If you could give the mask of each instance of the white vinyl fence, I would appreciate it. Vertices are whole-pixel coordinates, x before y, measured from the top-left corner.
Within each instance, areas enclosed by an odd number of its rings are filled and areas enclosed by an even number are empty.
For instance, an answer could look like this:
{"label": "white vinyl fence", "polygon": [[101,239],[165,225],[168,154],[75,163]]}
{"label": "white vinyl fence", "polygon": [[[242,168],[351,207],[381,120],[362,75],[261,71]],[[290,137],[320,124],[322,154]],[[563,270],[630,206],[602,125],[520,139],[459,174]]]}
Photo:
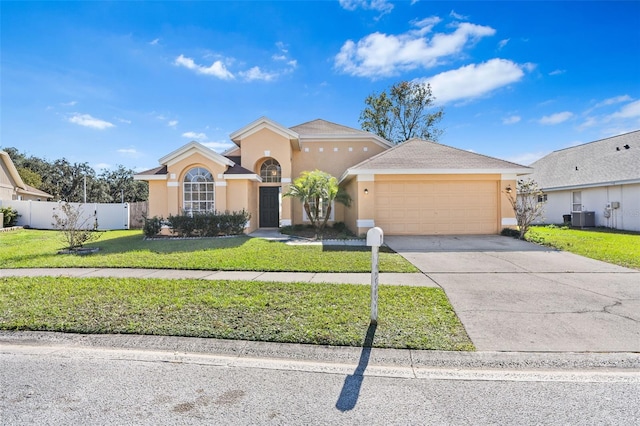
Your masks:
{"label": "white vinyl fence", "polygon": [[[75,209],[80,208],[82,214],[79,224],[87,218],[87,224],[93,224],[95,219],[97,219],[99,230],[114,230],[129,229],[129,207],[128,203],[70,203]],[[30,201],[6,200],[0,200],[0,207],[11,207],[17,211],[19,215],[17,223],[18,226],[28,227],[38,229],[55,229],[53,216],[54,212],[60,212],[60,203],[56,202]]]}

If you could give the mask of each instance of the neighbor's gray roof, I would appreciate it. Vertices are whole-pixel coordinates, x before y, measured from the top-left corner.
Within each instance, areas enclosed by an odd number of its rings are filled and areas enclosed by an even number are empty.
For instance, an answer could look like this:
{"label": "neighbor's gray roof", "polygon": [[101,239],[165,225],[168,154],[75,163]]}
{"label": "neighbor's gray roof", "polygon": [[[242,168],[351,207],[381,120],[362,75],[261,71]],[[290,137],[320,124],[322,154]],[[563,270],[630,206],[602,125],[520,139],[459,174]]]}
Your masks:
{"label": "neighbor's gray roof", "polygon": [[391,170],[449,171],[458,170],[485,172],[493,171],[495,172],[521,174],[529,173],[530,169],[522,165],[460,149],[437,143],[414,138],[368,159],[349,169],[349,171],[368,170],[376,171]]}
{"label": "neighbor's gray roof", "polygon": [[640,181],[640,130],[553,152],[533,163],[534,172],[530,177],[535,180],[542,189],[554,189],[617,183],[625,181]]}
{"label": "neighbor's gray roof", "polygon": [[155,175],[166,175],[168,172],[166,164],[155,168],[143,171],[135,174],[136,175],[140,176]]}

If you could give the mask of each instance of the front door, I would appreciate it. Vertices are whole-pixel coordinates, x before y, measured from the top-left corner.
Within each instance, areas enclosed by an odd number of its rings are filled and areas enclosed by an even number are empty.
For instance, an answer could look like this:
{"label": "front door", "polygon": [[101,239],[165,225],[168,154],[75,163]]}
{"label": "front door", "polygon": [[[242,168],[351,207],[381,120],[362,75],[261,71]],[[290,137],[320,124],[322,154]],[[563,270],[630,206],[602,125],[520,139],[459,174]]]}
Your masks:
{"label": "front door", "polygon": [[259,192],[259,227],[264,228],[275,227],[279,227],[279,187],[260,187]]}

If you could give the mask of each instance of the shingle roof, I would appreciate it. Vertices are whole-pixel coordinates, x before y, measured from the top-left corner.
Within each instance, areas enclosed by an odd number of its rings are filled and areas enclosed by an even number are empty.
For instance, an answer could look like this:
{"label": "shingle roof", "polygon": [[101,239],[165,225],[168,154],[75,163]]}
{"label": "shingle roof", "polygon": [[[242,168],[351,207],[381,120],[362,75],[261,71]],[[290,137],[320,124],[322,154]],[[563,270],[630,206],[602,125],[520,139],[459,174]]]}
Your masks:
{"label": "shingle roof", "polygon": [[414,138],[366,160],[351,168],[350,170],[418,170],[499,170],[503,171],[512,170],[512,173],[527,173],[527,167],[514,163],[437,143]]}
{"label": "shingle roof", "polygon": [[535,170],[531,176],[541,188],[545,189],[603,184],[609,184],[613,182],[640,180],[640,130],[552,152],[531,165]]}
{"label": "shingle roof", "polygon": [[369,133],[364,131],[341,125],[320,119],[317,119],[291,127],[290,130],[294,131],[302,136],[309,136],[318,134],[329,135],[343,135],[348,134],[361,135],[370,135]]}
{"label": "shingle roof", "polygon": [[254,172],[243,167],[237,163],[233,166],[228,168],[224,174],[227,175],[240,175],[244,174],[251,175],[255,175],[255,172]]}
{"label": "shingle roof", "polygon": [[144,176],[151,175],[166,175],[168,172],[167,167],[168,166],[165,165],[154,168],[134,174],[137,175],[146,175]]}
{"label": "shingle roof", "polygon": [[26,193],[29,194],[42,197],[49,198],[53,198],[53,195],[41,190],[26,184],[24,189],[18,189],[18,192]]}

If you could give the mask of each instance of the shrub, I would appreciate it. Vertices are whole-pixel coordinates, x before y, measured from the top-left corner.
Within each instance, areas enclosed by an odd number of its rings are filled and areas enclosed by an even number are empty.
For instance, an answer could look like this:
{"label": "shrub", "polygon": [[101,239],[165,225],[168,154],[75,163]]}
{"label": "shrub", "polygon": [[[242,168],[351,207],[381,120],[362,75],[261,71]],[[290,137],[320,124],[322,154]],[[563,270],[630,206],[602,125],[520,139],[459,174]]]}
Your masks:
{"label": "shrub", "polygon": [[97,232],[98,224],[95,213],[83,218],[83,211],[81,206],[76,208],[68,202],[60,204],[59,213],[54,212],[53,217],[54,221],[52,225],[61,232],[62,240],[68,245],[64,248],[71,250],[82,247],[86,243],[97,240],[101,234]]}
{"label": "shrub", "polygon": [[144,235],[147,237],[152,237],[157,235],[160,233],[162,226],[163,218],[155,216],[151,218],[143,217],[144,222],[143,229]]}
{"label": "shrub", "polygon": [[346,224],[343,222],[335,222],[333,225],[333,229],[337,231],[338,232],[343,232],[347,230]]}
{"label": "shrub", "polygon": [[11,207],[1,207],[0,211],[3,215],[3,226],[6,227],[11,227],[16,225],[18,217],[20,217],[20,216],[17,211]]}
{"label": "shrub", "polygon": [[507,236],[520,239],[520,231],[516,229],[510,228],[503,228],[501,232],[502,237],[503,236]]}
{"label": "shrub", "polygon": [[168,218],[169,225],[174,233],[182,237],[190,237],[194,236],[209,237],[224,235],[237,235],[243,233],[246,223],[250,218],[250,214],[244,210],[237,212],[230,212],[221,213],[217,212],[196,214],[191,216],[185,214],[176,216],[170,215]]}

